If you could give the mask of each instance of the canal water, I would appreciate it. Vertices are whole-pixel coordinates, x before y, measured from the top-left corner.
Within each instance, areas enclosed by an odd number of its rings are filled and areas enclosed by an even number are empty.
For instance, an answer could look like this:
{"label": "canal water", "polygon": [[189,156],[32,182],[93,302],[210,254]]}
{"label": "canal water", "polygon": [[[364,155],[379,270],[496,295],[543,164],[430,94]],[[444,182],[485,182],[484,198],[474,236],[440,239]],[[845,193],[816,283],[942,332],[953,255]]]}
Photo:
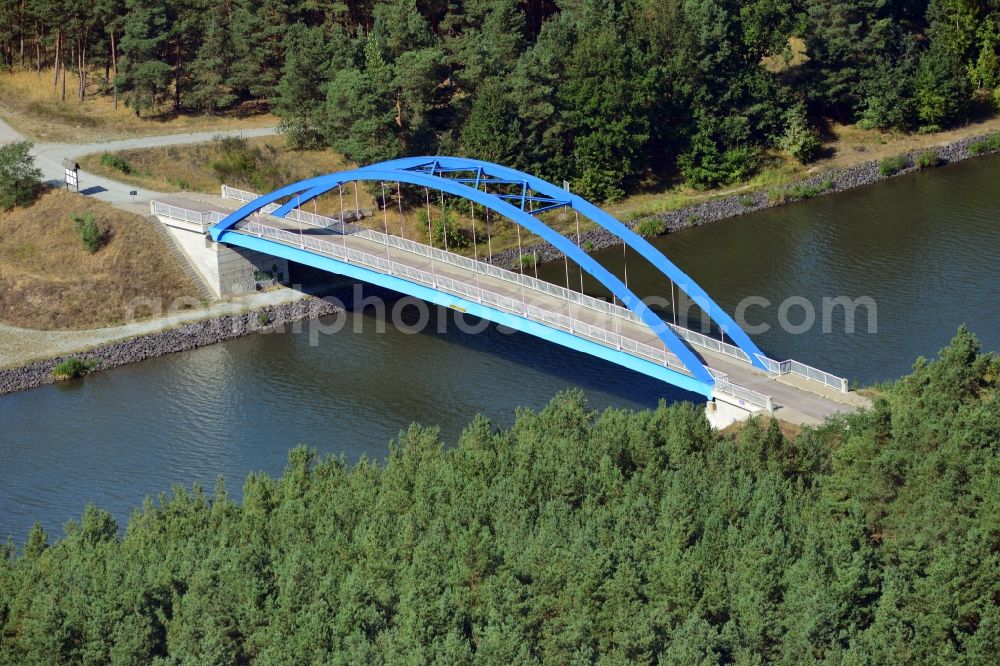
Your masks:
{"label": "canal water", "polygon": [[[453,443],[475,413],[484,413],[499,424],[511,423],[516,407],[542,408],[559,389],[583,388],[594,407],[641,408],[692,396],[610,364],[522,335],[503,332],[492,326],[476,336],[461,332],[448,315],[441,333],[435,312],[422,334],[388,327],[380,334],[371,311],[347,314],[342,331],[311,342],[308,323],[301,332],[273,333],[249,337],[0,398],[0,540],[11,534],[20,544],[34,520],[55,534],[90,501],[113,512],[122,524],[145,497],[198,481],[210,489],[220,475],[236,497],[246,475],[256,470],[280,475],[291,447],[302,442],[352,462],[363,456],[382,459],[392,438],[413,421],[439,426],[445,443]],[[777,358],[791,357],[864,383],[905,375],[917,355],[933,356],[964,321],[991,350],[1000,350],[1000,159],[994,158],[918,173],[875,186],[693,229],[657,240],[656,244],[732,314],[746,296],[758,297],[745,316],[749,323],[771,327],[753,337],[766,352]],[[627,262],[629,286],[641,296],[669,300],[670,290],[641,260],[617,247],[597,254],[599,260],[622,273]],[[843,308],[835,308],[824,333],[823,298],[870,299],[876,308],[859,307],[853,333],[846,332]],[[566,279],[563,265],[543,266],[541,276],[558,283]],[[801,327],[811,308],[817,321],[803,333],[786,329]]]}

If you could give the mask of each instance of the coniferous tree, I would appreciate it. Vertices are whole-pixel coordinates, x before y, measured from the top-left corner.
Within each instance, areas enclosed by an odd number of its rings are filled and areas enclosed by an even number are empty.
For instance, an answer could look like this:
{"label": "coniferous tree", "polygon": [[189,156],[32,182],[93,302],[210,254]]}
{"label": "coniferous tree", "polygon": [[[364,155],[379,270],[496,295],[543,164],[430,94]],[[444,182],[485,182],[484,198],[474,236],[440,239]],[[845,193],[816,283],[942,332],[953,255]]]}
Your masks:
{"label": "coniferous tree", "polygon": [[285,54],[284,48],[286,31],[296,17],[296,9],[303,5],[287,0],[233,0],[229,27],[233,45],[233,64],[231,72],[232,86],[242,96],[253,98],[268,99],[274,94],[280,76]]}
{"label": "coniferous tree", "polygon": [[915,93],[917,113],[925,130],[936,131],[963,118],[971,93],[969,80],[957,54],[942,47],[935,45],[925,52],[921,58],[915,82]]}
{"label": "coniferous tree", "polygon": [[275,110],[282,119],[284,133],[292,146],[298,148],[317,147],[320,143],[327,83],[331,77],[331,70],[334,66],[334,53],[340,53],[337,64],[342,66],[348,63],[344,57],[351,49],[348,36],[339,27],[330,33],[321,28],[309,28],[299,24],[292,27],[287,35],[285,48],[287,55],[274,100]]}
{"label": "coniferous tree", "polygon": [[169,38],[167,8],[164,2],[148,2],[144,0],[126,0],[127,17],[123,29],[121,48],[122,58],[119,69],[119,75],[116,85],[123,94],[126,104],[133,108],[137,117],[146,111],[155,110],[167,97],[172,79],[171,67],[166,60]]}
{"label": "coniferous tree", "polygon": [[190,66],[191,76],[190,91],[187,97],[187,103],[191,108],[210,113],[217,113],[231,107],[238,99],[232,85],[233,53],[233,44],[228,26],[230,17],[223,5],[206,7],[206,14],[201,17],[204,22],[204,37]]}
{"label": "coniferous tree", "polygon": [[649,95],[642,85],[643,81],[634,75],[635,61],[628,36],[620,32],[621,18],[617,12],[599,2],[584,6],[580,28],[558,94],[566,133],[572,138],[569,175],[573,176],[575,189],[587,196],[602,200],[613,200],[624,194],[626,182],[642,173],[646,163],[642,149],[649,136]]}
{"label": "coniferous tree", "polygon": [[439,87],[444,78],[444,54],[428,25],[417,11],[414,0],[394,0],[376,8],[375,26],[365,43],[359,63],[336,72],[328,87],[324,132],[333,146],[355,161],[363,163],[404,155],[433,152],[436,138],[432,116]]}

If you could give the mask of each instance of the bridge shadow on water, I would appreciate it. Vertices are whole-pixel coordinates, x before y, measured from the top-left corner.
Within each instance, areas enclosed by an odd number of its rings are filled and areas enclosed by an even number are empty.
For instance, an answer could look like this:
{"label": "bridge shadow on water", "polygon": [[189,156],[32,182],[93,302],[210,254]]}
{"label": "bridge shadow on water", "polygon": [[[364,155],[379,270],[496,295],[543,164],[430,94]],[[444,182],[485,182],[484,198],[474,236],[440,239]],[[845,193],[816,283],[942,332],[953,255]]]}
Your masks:
{"label": "bridge shadow on water", "polygon": [[[439,306],[421,301],[428,309],[430,317],[416,335],[439,338],[473,352],[488,355],[506,364],[556,377],[564,383],[566,388],[581,388],[587,393],[600,391],[622,401],[655,409],[661,398],[669,402],[690,401],[700,405],[705,402],[704,397],[596,357],[520,332]],[[335,287],[324,290],[326,295],[339,299],[351,313],[364,318],[363,331],[374,331],[378,312],[369,304],[355,302],[355,283],[343,280]],[[371,285],[361,283],[360,299],[383,299],[388,313],[392,311],[393,305],[402,298],[412,298],[398,292]],[[404,326],[418,328],[420,316],[416,307],[407,305],[399,311],[398,321]],[[458,316],[464,319],[464,332],[455,321]],[[386,327],[395,326],[390,317],[386,317]]]}

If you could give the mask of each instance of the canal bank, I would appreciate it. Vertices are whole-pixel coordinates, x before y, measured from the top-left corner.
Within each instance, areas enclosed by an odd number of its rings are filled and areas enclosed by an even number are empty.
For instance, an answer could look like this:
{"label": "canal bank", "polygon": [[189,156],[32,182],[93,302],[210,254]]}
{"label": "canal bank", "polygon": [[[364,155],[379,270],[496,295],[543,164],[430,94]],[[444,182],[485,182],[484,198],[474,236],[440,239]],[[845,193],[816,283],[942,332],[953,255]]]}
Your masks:
{"label": "canal bank", "polygon": [[[35,519],[54,534],[90,500],[123,520],[145,497],[196,481],[210,488],[219,475],[228,479],[232,498],[238,501],[243,478],[257,470],[280,476],[290,447],[303,443],[350,463],[387,456],[389,442],[414,421],[441,428],[441,441],[454,445],[477,413],[486,415],[494,425],[509,425],[517,407],[540,409],[566,387],[584,390],[593,408],[643,409],[697,398],[635,373],[533,338],[488,327],[473,336],[439,317],[436,309],[420,332],[379,324],[371,307],[360,313],[349,306],[342,328],[311,343],[308,330],[245,336],[92,374],[83,381],[60,382],[0,397],[0,508],[0,539],[9,534],[22,541]],[[934,357],[964,321],[982,340],[984,350],[1000,351],[1000,192],[1000,157],[914,173],[871,187],[747,215],[737,224],[709,224],[652,241],[730,312],[748,295],[771,301],[772,307],[751,309],[751,322],[772,327],[752,336],[766,351],[834,370],[863,384],[904,376],[917,356]],[[800,335],[784,331],[773,318],[779,304],[796,295],[818,304],[824,295],[867,296],[877,301],[877,332],[869,333],[863,318],[849,334],[840,320],[825,334],[820,323]],[[662,295],[663,279],[629,259],[629,285],[639,296]],[[540,276],[558,284],[565,279],[562,261],[539,267]],[[620,271],[620,246],[603,250],[599,262]],[[407,325],[418,323],[415,311],[405,311]],[[329,327],[340,315],[316,320]],[[589,281],[587,293],[600,293]]]}
{"label": "canal bank", "polygon": [[[905,166],[890,175],[881,172],[878,161],[871,161],[822,173],[783,189],[779,195],[766,191],[733,195],[689,206],[657,216],[665,236],[730,218],[749,215],[824,194],[854,190],[890,179],[909,175],[918,170],[917,157],[931,149],[937,157],[937,166],[960,163],[974,157],[969,147],[995,134],[986,134],[957,140],[944,145],[905,154]],[[123,340],[112,345],[107,330],[88,332],[36,331],[19,330],[0,324],[0,368],[8,368],[0,372],[0,394],[39,385],[47,367],[66,357],[100,349],[101,360],[96,360],[98,368],[113,367],[189,347],[173,342],[173,337],[161,340],[156,326],[133,334],[123,332],[114,336]],[[551,246],[544,244],[496,253],[491,260],[494,264],[521,266],[519,255],[535,253],[540,264],[549,263],[563,256]],[[582,232],[579,241],[586,251],[593,253],[615,246],[621,247],[620,239],[602,229]],[[198,346],[257,332],[253,327],[234,324],[237,332],[222,338],[200,333]],[[117,354],[117,346],[128,343],[134,337],[133,345],[144,348],[141,353]],[[216,303],[203,316],[226,307],[226,303]],[[553,273],[551,281],[559,283],[560,277],[544,266],[541,273]],[[147,337],[156,338],[147,345],[142,341]],[[802,192],[810,192],[809,198],[801,196]],[[626,223],[634,228],[636,221]],[[177,325],[168,323],[160,328]]]}
{"label": "canal bank", "polygon": [[[661,236],[800,202],[807,199],[864,188],[921,171],[932,171],[972,159],[987,158],[998,153],[996,149],[973,153],[969,148],[995,136],[997,132],[959,139],[939,146],[902,153],[903,166],[885,174],[878,159],[839,169],[828,170],[792,184],[772,189],[733,194],[642,219],[652,219],[659,227]],[[543,243],[495,253],[490,261],[496,265],[521,267],[521,256],[535,254],[540,264],[562,259],[563,255],[550,245]],[[581,233],[578,239],[581,247],[591,252],[622,245],[621,238],[602,229],[591,229]],[[919,157],[926,153],[933,153],[937,158],[932,166],[919,167]],[[635,229],[640,220],[623,221],[626,225]]]}
{"label": "canal bank", "polygon": [[[48,349],[31,349],[31,340],[20,340],[21,351],[4,349],[4,357],[16,360],[7,367],[0,368],[0,396],[37,387],[54,382],[53,368],[71,357],[91,363],[93,371],[102,371],[172,353],[190,350],[247,335],[282,331],[288,325],[341,311],[341,307],[321,299],[309,297],[287,289],[253,298],[223,304],[200,312],[184,313],[125,326],[93,331],[67,331],[49,332],[12,329],[0,326],[0,339],[12,348],[15,337],[47,339],[56,346]],[[206,313],[221,310],[240,310],[236,313],[205,317]],[[43,356],[41,360],[17,363],[16,358]],[[137,329],[149,332],[126,333]],[[68,344],[68,351],[57,351]],[[94,340],[111,340],[94,344]]]}

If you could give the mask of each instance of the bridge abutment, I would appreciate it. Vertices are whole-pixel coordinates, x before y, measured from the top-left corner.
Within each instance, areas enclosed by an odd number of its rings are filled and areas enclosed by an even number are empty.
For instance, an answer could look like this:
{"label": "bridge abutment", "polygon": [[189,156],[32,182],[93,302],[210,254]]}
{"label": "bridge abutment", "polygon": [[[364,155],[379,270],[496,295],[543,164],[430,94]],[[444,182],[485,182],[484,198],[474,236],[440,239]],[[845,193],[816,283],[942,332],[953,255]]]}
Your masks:
{"label": "bridge abutment", "polygon": [[262,286],[278,283],[287,283],[289,276],[289,265],[286,259],[239,247],[232,247],[215,242],[206,234],[202,225],[179,220],[163,215],[155,215],[171,239],[216,298],[225,298],[252,293]]}
{"label": "bridge abutment", "polygon": [[746,420],[755,414],[768,414],[767,410],[743,401],[733,401],[717,394],[706,405],[705,410],[708,421],[714,428],[721,430],[734,423]]}

